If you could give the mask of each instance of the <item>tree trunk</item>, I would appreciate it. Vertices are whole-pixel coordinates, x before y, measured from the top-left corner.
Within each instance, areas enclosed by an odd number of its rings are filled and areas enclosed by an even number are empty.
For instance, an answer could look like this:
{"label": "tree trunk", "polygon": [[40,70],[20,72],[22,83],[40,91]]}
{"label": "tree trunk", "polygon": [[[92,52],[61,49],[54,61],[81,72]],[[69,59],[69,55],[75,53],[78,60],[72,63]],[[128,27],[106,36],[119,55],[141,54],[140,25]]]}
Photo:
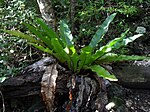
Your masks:
{"label": "tree trunk", "polygon": [[53,5],[51,0],[37,0],[37,2],[39,6],[40,11],[42,16],[51,27],[55,30],[56,30],[56,20],[54,12]]}

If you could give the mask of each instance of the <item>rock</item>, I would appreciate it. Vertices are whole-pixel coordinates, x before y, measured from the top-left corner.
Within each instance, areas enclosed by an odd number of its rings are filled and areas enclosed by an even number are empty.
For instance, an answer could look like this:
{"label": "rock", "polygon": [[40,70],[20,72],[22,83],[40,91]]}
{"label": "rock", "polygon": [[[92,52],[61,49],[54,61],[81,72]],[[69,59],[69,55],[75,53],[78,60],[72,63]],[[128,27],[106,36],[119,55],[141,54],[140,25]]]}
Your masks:
{"label": "rock", "polygon": [[137,28],[135,32],[141,34],[146,33],[146,28],[141,26],[137,27]]}

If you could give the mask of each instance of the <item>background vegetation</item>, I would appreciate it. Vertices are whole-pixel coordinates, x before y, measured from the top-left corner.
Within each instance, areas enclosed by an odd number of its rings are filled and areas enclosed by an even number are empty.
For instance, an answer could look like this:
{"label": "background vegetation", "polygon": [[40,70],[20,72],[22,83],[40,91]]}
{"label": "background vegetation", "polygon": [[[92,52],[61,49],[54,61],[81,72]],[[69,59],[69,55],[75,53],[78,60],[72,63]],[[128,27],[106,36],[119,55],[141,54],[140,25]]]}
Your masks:
{"label": "background vegetation", "polygon": [[[33,53],[36,51],[32,51],[30,46],[27,45],[25,41],[18,38],[1,33],[0,36],[0,75],[1,79],[0,80],[4,80],[7,76],[12,76],[22,69],[22,67],[26,66],[29,61],[28,60],[33,61],[31,60]],[[1,17],[0,28],[3,29],[14,29],[26,32],[26,28],[24,27],[22,23],[24,22],[28,22],[29,20],[33,20],[35,16],[38,16],[37,7],[34,5],[29,7],[27,4],[34,4],[29,2],[31,1],[23,0],[1,0],[0,3],[0,19]],[[33,3],[36,4],[36,1]]]}

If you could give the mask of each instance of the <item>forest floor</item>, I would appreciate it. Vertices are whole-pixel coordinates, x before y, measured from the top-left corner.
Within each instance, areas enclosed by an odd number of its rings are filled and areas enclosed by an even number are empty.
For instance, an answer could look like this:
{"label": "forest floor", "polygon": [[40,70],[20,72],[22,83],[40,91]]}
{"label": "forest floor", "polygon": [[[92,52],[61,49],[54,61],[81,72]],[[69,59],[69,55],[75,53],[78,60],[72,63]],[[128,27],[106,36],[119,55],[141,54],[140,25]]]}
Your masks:
{"label": "forest floor", "polygon": [[113,108],[108,111],[110,112],[150,112],[150,90],[140,89],[129,89],[121,86],[117,84],[112,84],[108,89],[108,94],[109,102],[114,102],[116,106]]}

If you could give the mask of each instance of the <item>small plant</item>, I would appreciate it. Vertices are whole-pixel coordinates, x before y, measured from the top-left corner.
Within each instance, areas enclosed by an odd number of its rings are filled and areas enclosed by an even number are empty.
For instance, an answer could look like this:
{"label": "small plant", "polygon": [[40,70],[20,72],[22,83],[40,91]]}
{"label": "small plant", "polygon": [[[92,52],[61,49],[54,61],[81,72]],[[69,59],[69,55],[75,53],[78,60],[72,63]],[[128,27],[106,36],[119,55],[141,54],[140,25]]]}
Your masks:
{"label": "small plant", "polygon": [[101,64],[108,63],[124,61],[133,60],[137,60],[150,59],[150,57],[138,56],[133,56],[119,55],[112,52],[124,46],[125,46],[129,43],[132,42],[139,37],[143,35],[142,34],[138,34],[130,37],[126,37],[126,33],[127,34],[129,30],[125,31],[127,32],[122,33],[120,37],[114,39],[105,45],[98,48],[96,47],[99,45],[107,31],[108,31],[109,25],[113,20],[117,13],[113,13],[115,14],[112,14],[108,17],[106,19],[99,28],[93,37],[89,45],[82,48],[77,52],[74,45],[73,38],[73,37],[70,30],[68,26],[64,21],[60,21],[59,35],[50,28],[42,21],[40,19],[36,19],[36,22],[39,24],[40,28],[29,24],[25,24],[28,28],[28,29],[36,36],[32,37],[23,33],[19,31],[15,31],[5,30],[4,31],[15,36],[18,36],[28,40],[29,44],[30,44],[42,51],[46,52],[52,55],[56,58],[62,63],[67,63],[68,67],[71,71],[75,73],[79,73],[82,69],[90,69],[94,72],[95,72],[100,76],[110,80],[117,80],[115,76],[114,75],[109,73],[106,69],[101,66]]}
{"label": "small plant", "polygon": [[115,6],[107,7],[107,8],[102,6],[101,9],[103,11],[110,12],[111,13],[115,11],[116,12],[120,14],[122,14],[126,16],[126,17],[133,16],[137,15],[139,11],[137,7],[136,6],[128,5],[127,6],[126,2],[118,2],[117,4],[119,5]]}

